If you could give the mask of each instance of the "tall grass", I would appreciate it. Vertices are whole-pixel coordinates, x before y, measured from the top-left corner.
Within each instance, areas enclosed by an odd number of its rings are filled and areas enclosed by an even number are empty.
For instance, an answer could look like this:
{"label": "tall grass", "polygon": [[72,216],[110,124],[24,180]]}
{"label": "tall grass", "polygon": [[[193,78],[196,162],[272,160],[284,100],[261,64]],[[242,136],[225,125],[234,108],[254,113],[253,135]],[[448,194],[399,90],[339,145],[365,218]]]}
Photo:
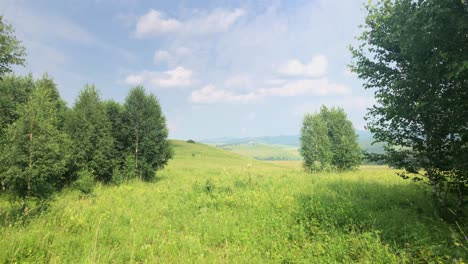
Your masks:
{"label": "tall grass", "polygon": [[[425,189],[395,176],[395,171],[382,167],[363,167],[360,171],[338,174],[304,174],[298,162],[261,162],[200,144],[188,144],[174,140],[175,157],[164,170],[158,173],[158,180],[152,183],[134,181],[118,186],[97,186],[93,196],[83,198],[77,191],[69,190],[57,196],[48,209],[26,221],[4,221],[0,228],[0,262],[109,263],[147,262],[180,263],[391,263],[463,262],[467,257],[466,227],[461,222],[458,227],[434,218],[433,209]],[[3,218],[8,207],[7,203],[1,202]]]}

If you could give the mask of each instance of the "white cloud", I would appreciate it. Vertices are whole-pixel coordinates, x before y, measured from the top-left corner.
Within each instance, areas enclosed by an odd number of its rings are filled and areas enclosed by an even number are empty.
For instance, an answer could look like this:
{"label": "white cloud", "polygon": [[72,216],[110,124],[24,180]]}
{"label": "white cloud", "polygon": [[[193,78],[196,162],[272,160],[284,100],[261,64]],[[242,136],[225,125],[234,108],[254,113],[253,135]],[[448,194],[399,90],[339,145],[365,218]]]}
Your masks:
{"label": "white cloud", "polygon": [[290,97],[310,95],[318,96],[341,95],[349,94],[351,90],[348,86],[332,83],[331,83],[325,78],[320,79],[313,79],[295,80],[289,81],[282,86],[265,88],[258,89],[247,93],[237,93],[233,91],[224,89],[219,89],[212,85],[206,86],[199,90],[192,92],[191,101],[195,103],[254,103],[266,97]]}
{"label": "white cloud", "polygon": [[325,96],[330,95],[345,94],[349,94],[352,90],[347,86],[339,84],[331,83],[325,77],[320,79],[311,79],[295,80],[289,81],[283,85],[278,87],[259,89],[259,94],[266,96],[274,96],[287,97],[307,95]]}
{"label": "white cloud", "polygon": [[190,100],[195,103],[209,104],[212,103],[240,103],[244,104],[259,101],[260,97],[254,93],[240,94],[236,94],[230,91],[216,88],[214,85],[208,85],[199,90],[196,90],[192,92]]}
{"label": "white cloud", "polygon": [[245,10],[239,9],[230,10],[216,9],[207,14],[197,14],[193,17],[184,21],[168,17],[158,10],[151,9],[149,12],[139,18],[136,27],[135,36],[139,38],[153,37],[169,33],[174,33],[186,35],[198,35],[223,32],[227,31],[238,19],[246,14]]}
{"label": "white cloud", "polygon": [[153,59],[155,64],[166,63],[170,65],[174,65],[180,62],[183,58],[188,56],[191,54],[191,50],[189,48],[181,46],[170,51],[166,50],[156,50]]}
{"label": "white cloud", "polygon": [[326,56],[322,55],[318,55],[314,57],[309,63],[305,64],[301,63],[299,60],[295,59],[290,60],[285,63],[278,68],[278,72],[282,75],[289,76],[296,76],[319,77],[326,76],[328,67],[328,60]]}
{"label": "white cloud", "polygon": [[128,75],[125,79],[125,83],[132,85],[146,85],[153,88],[159,88],[182,87],[186,87],[191,85],[194,83],[192,71],[180,66],[174,69],[162,72],[152,71],[145,71],[135,74]]}
{"label": "white cloud", "polygon": [[321,106],[325,105],[328,107],[339,107],[344,109],[347,114],[349,119],[352,120],[354,127],[359,130],[365,130],[364,128],[366,124],[362,117],[366,114],[368,108],[375,104],[375,98],[371,96],[361,95],[347,95],[345,96],[336,96],[332,98],[326,98],[301,104],[298,105],[292,108],[292,113],[297,116],[302,116],[306,113],[314,113],[319,111]]}

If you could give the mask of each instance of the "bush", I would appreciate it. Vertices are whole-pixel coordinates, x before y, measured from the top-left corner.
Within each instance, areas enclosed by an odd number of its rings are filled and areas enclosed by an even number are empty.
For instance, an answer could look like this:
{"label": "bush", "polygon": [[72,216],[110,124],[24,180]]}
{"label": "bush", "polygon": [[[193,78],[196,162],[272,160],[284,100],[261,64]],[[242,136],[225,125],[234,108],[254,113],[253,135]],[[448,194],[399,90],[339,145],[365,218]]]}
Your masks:
{"label": "bush", "polygon": [[115,185],[119,185],[123,183],[124,181],[128,179],[119,167],[115,166],[113,170],[112,175],[111,183]]}
{"label": "bush", "polygon": [[194,140],[190,139],[185,142],[189,143],[194,144],[196,143]]}
{"label": "bush", "polygon": [[82,192],[82,194],[87,195],[89,195],[93,193],[95,185],[94,179],[94,175],[90,172],[87,170],[80,170],[78,173],[78,179],[74,182],[73,187],[78,190]]}

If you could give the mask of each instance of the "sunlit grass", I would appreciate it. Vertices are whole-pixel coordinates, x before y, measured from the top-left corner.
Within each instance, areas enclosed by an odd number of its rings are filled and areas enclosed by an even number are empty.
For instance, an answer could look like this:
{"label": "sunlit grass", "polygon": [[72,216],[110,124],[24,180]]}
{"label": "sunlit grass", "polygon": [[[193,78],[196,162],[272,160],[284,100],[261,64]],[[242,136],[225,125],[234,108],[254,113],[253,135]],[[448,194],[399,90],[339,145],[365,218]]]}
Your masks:
{"label": "sunlit grass", "polygon": [[[434,218],[431,203],[423,188],[398,178],[394,171],[386,167],[366,166],[357,171],[346,173],[307,174],[302,171],[300,162],[262,162],[204,145],[173,141],[175,156],[164,170],[158,173],[158,181],[151,183],[135,181],[119,186],[97,186],[94,197],[80,198],[78,191],[66,191],[59,195],[42,214],[31,219],[28,223],[14,222],[1,227],[0,262],[115,263],[141,262],[188,263],[286,263],[354,262],[383,263],[452,261],[466,256],[466,242],[457,228]],[[3,201],[0,206],[8,206]]]}

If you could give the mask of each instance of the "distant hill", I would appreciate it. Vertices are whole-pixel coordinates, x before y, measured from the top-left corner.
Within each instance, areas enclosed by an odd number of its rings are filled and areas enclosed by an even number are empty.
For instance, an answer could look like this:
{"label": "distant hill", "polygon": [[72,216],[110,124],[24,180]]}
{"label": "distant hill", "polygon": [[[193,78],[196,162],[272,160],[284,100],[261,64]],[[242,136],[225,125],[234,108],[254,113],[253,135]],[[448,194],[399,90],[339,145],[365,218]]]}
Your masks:
{"label": "distant hill", "polygon": [[250,142],[248,143],[233,144],[229,144],[215,145],[219,148],[237,153],[246,156],[254,158],[258,160],[300,160],[302,159],[298,151],[298,147],[284,145],[272,144],[266,144],[260,143]]}
{"label": "distant hill", "polygon": [[[237,138],[227,137],[212,139],[204,140],[200,141],[207,144],[222,146],[231,145],[235,145],[250,144],[252,147],[252,144],[257,144],[260,146],[264,147],[264,145],[276,145],[289,146],[297,148],[300,146],[300,135],[281,135],[279,136],[271,136],[255,137]],[[383,153],[383,143],[377,143],[372,146],[373,139],[372,134],[367,131],[355,130],[359,137],[358,141],[362,149],[369,152],[378,153]]]}
{"label": "distant hill", "polygon": [[300,145],[299,139],[299,135],[282,135],[278,136],[272,136],[256,137],[236,138],[226,137],[213,139],[203,140],[200,141],[207,144],[216,145],[221,145],[242,144],[255,143],[262,144],[279,145],[283,145],[297,147]]}

